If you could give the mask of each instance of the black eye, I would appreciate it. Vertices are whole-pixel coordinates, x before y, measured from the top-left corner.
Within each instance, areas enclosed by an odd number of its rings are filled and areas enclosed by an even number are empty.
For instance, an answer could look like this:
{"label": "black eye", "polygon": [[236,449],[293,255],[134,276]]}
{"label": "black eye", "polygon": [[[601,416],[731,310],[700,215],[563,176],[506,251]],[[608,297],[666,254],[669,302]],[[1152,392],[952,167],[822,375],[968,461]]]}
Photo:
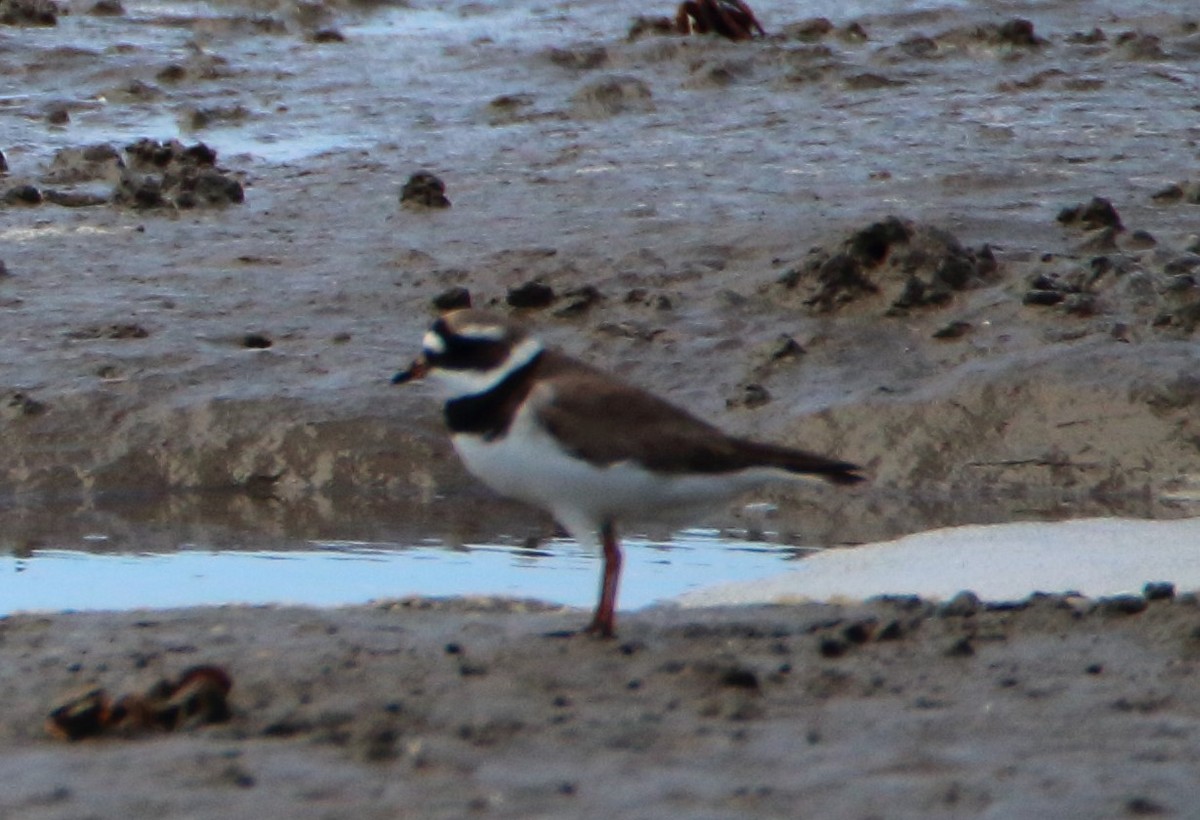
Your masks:
{"label": "black eye", "polygon": [[447,370],[467,370],[488,371],[502,364],[508,353],[508,345],[505,341],[457,335],[440,319],[431,329],[442,341],[445,349],[440,352],[426,351],[426,357],[430,364]]}

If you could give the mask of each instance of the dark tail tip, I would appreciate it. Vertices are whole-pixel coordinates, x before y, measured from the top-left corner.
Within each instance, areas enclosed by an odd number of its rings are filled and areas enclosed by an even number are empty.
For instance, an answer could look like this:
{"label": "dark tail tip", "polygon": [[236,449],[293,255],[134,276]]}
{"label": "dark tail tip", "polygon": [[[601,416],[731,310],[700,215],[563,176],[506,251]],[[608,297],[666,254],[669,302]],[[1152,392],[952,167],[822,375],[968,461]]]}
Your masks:
{"label": "dark tail tip", "polygon": [[867,480],[866,476],[860,474],[861,468],[856,465],[846,463],[837,465],[832,469],[823,475],[824,478],[834,484],[846,486],[857,484]]}

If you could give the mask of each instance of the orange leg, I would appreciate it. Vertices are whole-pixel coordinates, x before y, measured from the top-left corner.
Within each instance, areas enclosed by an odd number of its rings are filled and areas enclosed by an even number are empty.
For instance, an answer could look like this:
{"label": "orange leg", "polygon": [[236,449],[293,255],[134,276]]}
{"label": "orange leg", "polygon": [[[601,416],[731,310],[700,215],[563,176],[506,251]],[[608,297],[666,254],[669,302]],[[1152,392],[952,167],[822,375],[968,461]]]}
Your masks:
{"label": "orange leg", "polygon": [[599,637],[610,638],[615,637],[615,607],[622,560],[622,555],[614,524],[610,521],[603,524],[600,531],[603,547],[604,567],[600,597],[593,619],[586,631]]}

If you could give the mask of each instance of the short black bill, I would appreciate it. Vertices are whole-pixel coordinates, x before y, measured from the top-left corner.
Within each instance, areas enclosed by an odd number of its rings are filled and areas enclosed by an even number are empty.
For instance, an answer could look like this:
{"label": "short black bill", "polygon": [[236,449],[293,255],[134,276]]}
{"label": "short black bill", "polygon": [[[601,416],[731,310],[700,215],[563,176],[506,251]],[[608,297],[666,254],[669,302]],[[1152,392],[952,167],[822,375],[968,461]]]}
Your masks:
{"label": "short black bill", "polygon": [[402,384],[414,380],[418,380],[424,376],[427,370],[427,366],[423,361],[418,359],[411,364],[408,368],[397,373],[391,379],[391,384]]}

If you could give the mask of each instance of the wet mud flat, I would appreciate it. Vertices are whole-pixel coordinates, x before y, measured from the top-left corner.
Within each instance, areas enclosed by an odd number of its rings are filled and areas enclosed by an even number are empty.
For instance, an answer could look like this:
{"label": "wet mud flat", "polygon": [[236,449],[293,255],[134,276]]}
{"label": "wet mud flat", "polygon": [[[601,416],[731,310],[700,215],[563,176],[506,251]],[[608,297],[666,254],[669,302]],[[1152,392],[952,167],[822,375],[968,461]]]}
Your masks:
{"label": "wet mud flat", "polygon": [[[0,26],[12,54],[0,142],[9,170],[1,177],[3,437],[0,490],[28,523],[46,499],[78,499],[81,512],[119,496],[210,489],[319,510],[456,497],[471,486],[440,435],[436,407],[422,392],[388,387],[386,378],[409,358],[435,305],[463,298],[516,313],[572,352],[656,390],[737,431],[837,453],[867,466],[883,496],[781,497],[789,508],[834,510],[819,538],[847,543],[948,523],[1023,515],[1186,515],[1195,487],[1196,322],[1200,303],[1190,74],[1200,56],[1195,21],[1169,6],[1138,11],[1046,4],[1004,15],[967,5],[804,19],[762,3],[770,36],[750,42],[656,34],[638,25],[643,5],[307,7],[303,14],[256,3],[62,10],[55,24]],[[450,207],[400,204],[406,182],[431,174]]]}
{"label": "wet mud flat", "polygon": [[[552,341],[737,431],[831,452],[866,465],[875,481],[861,494],[772,493],[784,528],[822,544],[852,543],[949,523],[1094,514],[1191,515],[1197,498],[1197,218],[1194,78],[1200,46],[1194,15],[1174,4],[1059,3],[815,9],[828,23],[803,19],[787,4],[754,4],[771,36],[748,43],[657,35],[638,25],[645,3],[374,5],[237,3],[76,6],[3,20],[0,202],[0,518],[14,552],[102,525],[132,547],[176,539],[180,524],[231,542],[354,532],[383,537],[464,526],[518,533],[511,509],[478,520],[474,485],[451,456],[430,397],[386,385],[415,349],[437,300],[470,298],[533,322]],[[617,643],[544,638],[584,617],[513,602],[431,602],[342,610],[223,608],[0,619],[0,673],[12,698],[0,734],[4,811],[32,817],[285,815],[292,816],[795,816],[795,811],[868,817],[1050,814],[1186,816],[1195,782],[1195,603],[1186,595],[1139,605],[1042,598],[1020,609],[943,612],[918,602],[627,614]],[[233,678],[229,722],[176,734],[52,742],[41,725],[58,698],[81,686],[134,691],[198,663],[220,664]],[[404,184],[422,170],[438,177],[449,208],[401,205]]]}
{"label": "wet mud flat", "polygon": [[[1192,804],[1200,715],[1197,710],[1200,614],[1194,597],[1163,590],[1099,601],[1044,595],[1000,606],[961,596],[939,605],[907,598],[858,604],[698,610],[648,610],[627,616],[617,641],[548,635],[580,626],[587,613],[513,601],[412,599],[344,610],[250,608],[12,617],[0,622],[0,671],[11,704],[0,724],[1,811],[13,817],[224,817],[254,813],[295,817],[647,817],[789,817],[800,811],[822,816],[901,817],[1084,815],[1092,817],[1187,816]],[[73,742],[49,739],[40,727],[57,699],[98,686],[114,693],[137,691],[200,664],[216,664],[232,678],[228,715],[205,727],[123,730]]]}

